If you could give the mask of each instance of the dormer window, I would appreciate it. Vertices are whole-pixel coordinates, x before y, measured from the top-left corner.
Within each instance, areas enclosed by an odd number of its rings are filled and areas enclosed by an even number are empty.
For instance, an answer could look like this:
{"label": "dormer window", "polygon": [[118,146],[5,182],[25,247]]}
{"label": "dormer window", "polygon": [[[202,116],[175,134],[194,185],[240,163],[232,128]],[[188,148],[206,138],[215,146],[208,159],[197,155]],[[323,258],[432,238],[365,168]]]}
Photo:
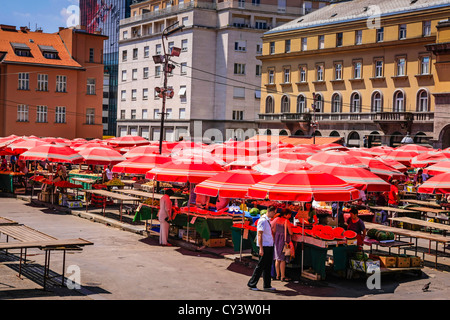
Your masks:
{"label": "dormer window", "polygon": [[14,51],[17,56],[28,57],[32,57],[31,52],[31,50],[26,44],[22,43],[11,43],[12,48],[13,46]]}
{"label": "dormer window", "polygon": [[47,46],[39,45],[39,47],[43,55],[46,59],[59,59],[58,51],[51,46]]}

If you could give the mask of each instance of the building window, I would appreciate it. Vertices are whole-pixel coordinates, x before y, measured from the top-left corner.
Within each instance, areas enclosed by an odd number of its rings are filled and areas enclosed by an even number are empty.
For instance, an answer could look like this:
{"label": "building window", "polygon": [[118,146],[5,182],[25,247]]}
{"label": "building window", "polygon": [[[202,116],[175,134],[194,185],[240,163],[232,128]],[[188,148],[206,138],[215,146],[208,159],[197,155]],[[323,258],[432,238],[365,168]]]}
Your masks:
{"label": "building window", "polygon": [[147,118],[148,120],[148,110],[146,109],[142,109],[142,119],[146,120]]}
{"label": "building window", "polygon": [[21,90],[29,90],[29,73],[19,73],[18,78],[18,89]]}
{"label": "building window", "polygon": [[143,70],[143,79],[148,79],[149,77],[149,69],[148,67],[144,67]]}
{"label": "building window", "polygon": [[257,76],[261,76],[262,74],[262,65],[256,65],[256,71],[255,75]]}
{"label": "building window", "polygon": [[154,109],[153,118],[155,119],[159,119],[160,117],[160,110],[158,109]]}
{"label": "building window", "polygon": [[136,89],[132,89],[132,96],[131,94],[132,98],[132,101],[136,101],[137,99],[137,91]]}
{"label": "building window", "polygon": [[122,90],[121,93],[121,101],[126,101],[126,90]]}
{"label": "building window", "polygon": [[37,90],[40,91],[48,91],[48,75],[46,74],[38,74],[38,86]]}
{"label": "building window", "polygon": [[133,51],[133,60],[137,60],[138,58],[138,48],[134,48]]}
{"label": "building window", "polygon": [[120,113],[120,118],[121,120],[125,119],[126,115],[126,111],[125,110],[121,110]]}
{"label": "building window", "polygon": [[394,94],[394,101],[393,112],[404,112],[405,110],[405,99],[404,95],[402,91],[396,91]]}
{"label": "building window", "polygon": [[233,98],[240,98],[245,99],[245,87],[233,87]]}
{"label": "building window", "polygon": [[90,63],[94,63],[94,56],[95,58],[94,48],[90,48],[89,51],[89,61]]}
{"label": "building window", "polygon": [[187,99],[187,89],[185,85],[181,85],[183,86],[180,86],[180,90],[179,90],[178,94],[180,97],[181,104],[182,103],[186,103]]}
{"label": "building window", "polygon": [[243,120],[243,117],[244,111],[233,110],[232,115],[232,120]]}
{"label": "building window", "polygon": [[307,49],[307,39],[308,38],[305,37],[301,38],[301,49],[302,51],[306,51]]}
{"label": "building window", "polygon": [[350,112],[353,113],[360,113],[361,111],[361,98],[360,94],[355,92],[351,95],[351,99]]}
{"label": "building window", "polygon": [[122,78],[121,78],[124,83],[127,79],[127,71],[126,70],[122,70]]}
{"label": "building window", "polygon": [[321,63],[320,65],[317,65],[316,70],[316,81],[324,81],[324,67]]}
{"label": "building window", "polygon": [[290,69],[288,68],[284,68],[284,73],[283,71],[284,77],[284,83],[290,83]]}
{"label": "building window", "polygon": [[332,95],[332,105],[331,112],[334,113],[340,113],[341,111],[341,109],[342,103],[340,94],[336,93]]}
{"label": "building window", "polygon": [[188,40],[186,39],[182,39],[181,42],[181,48],[182,52],[187,52],[188,50]]}
{"label": "building window", "polygon": [[431,34],[431,21],[424,21],[423,24],[423,36],[430,36]]}
{"label": "building window", "polygon": [[376,30],[376,42],[383,42],[384,38],[384,27],[382,27]]}
{"label": "building window", "polygon": [[62,76],[58,75],[57,77],[56,75],[56,92],[66,92],[67,88],[67,76]]}
{"label": "building window", "polygon": [[353,78],[356,79],[362,79],[362,62],[360,61],[355,61],[353,64]]}
{"label": "building window", "polygon": [[37,113],[36,122],[41,123],[46,123],[47,121],[47,106],[37,106]]}
{"label": "building window", "polygon": [[315,111],[318,112],[323,112],[323,98],[322,94],[318,93],[314,95],[315,101],[314,103],[315,107]]}
{"label": "building window", "polygon": [[407,39],[406,38],[407,25],[405,24],[401,24],[399,27],[399,40]]}
{"label": "building window", "polygon": [[402,57],[398,57],[396,63],[397,63],[397,67],[396,74],[398,76],[405,76],[406,74],[406,58]]}
{"label": "building window", "polygon": [[318,38],[318,49],[324,49],[324,35],[319,35]]}
{"label": "building window", "polygon": [[246,41],[240,40],[241,41],[236,41],[235,44],[235,51],[244,52],[246,51]]}
{"label": "building window", "polygon": [[145,100],[148,100],[148,88],[144,88],[143,91],[143,98],[141,99]]}
{"label": "building window", "polygon": [[291,40],[285,40],[285,53],[289,53],[291,50]]}
{"label": "building window", "polygon": [[234,65],[234,74],[239,75],[245,75],[245,65],[246,64],[236,63]]}
{"label": "building window", "polygon": [[184,62],[182,64],[181,62],[180,70],[180,74],[182,75],[186,75],[187,73],[187,64],[188,63]]}
{"label": "building window", "polygon": [[268,70],[268,83],[270,84],[274,84],[274,70],[270,69],[272,70]]}
{"label": "building window", "polygon": [[185,119],[186,117],[186,109],[184,108],[180,108],[179,111],[179,119]]}
{"label": "building window", "polygon": [[336,36],[336,47],[341,47],[343,44],[343,33],[341,32],[339,33],[337,33]]}
{"label": "building window", "polygon": [[128,31],[123,31],[123,38],[124,40],[128,39]]}
{"label": "building window", "polygon": [[89,108],[87,109],[86,110],[86,124],[92,125],[95,124],[95,109],[93,108]]}
{"label": "building window", "polygon": [[275,42],[270,42],[270,49],[269,53],[271,54],[275,54]]}
{"label": "building window", "polygon": [[132,80],[137,80],[138,78],[138,69],[133,69],[132,72]]}
{"label": "building window", "polygon": [[335,66],[335,80],[341,80],[343,79],[342,74],[342,63],[336,63]]}
{"label": "building window", "polygon": [[306,66],[300,66],[299,69],[300,82],[304,83],[305,82],[307,81],[307,70]]}
{"label": "building window", "polygon": [[145,46],[144,49],[144,58],[149,58],[150,54],[149,46]]}
{"label": "building window", "polygon": [[256,45],[256,54],[262,54],[262,51],[263,45],[259,43],[257,44]]}
{"label": "building window", "polygon": [[429,110],[429,96],[427,91],[425,90],[421,90],[418,92],[417,99],[417,111],[420,112],[428,112]]}
{"label": "building window", "polygon": [[255,23],[255,29],[259,29],[262,30],[267,29],[267,22],[263,20],[256,20]]}
{"label": "building window", "polygon": [[281,113],[289,113],[290,111],[290,101],[288,96],[284,95],[281,100]]}
{"label": "building window", "polygon": [[58,123],[66,123],[66,107],[64,107],[58,106],[60,107],[56,107],[55,112],[55,122]]}
{"label": "building window", "polygon": [[137,109],[131,109],[131,119],[134,120],[136,119],[136,113],[137,115],[136,110]]}
{"label": "building window", "polygon": [[29,113],[29,107],[26,105],[18,105],[17,110],[17,121],[20,122],[28,122],[29,120],[29,116],[28,111]]}
{"label": "building window", "polygon": [[384,111],[383,110],[382,101],[382,96],[380,92],[379,91],[375,91],[372,95],[372,100],[371,111],[375,113]]}
{"label": "building window", "polygon": [[299,95],[297,98],[297,113],[301,114],[305,112],[306,108],[306,99],[304,95]]}
{"label": "building window", "polygon": [[374,76],[377,78],[379,78],[383,77],[383,60],[375,60],[375,72]]}
{"label": "building window", "polygon": [[88,79],[87,80],[87,94],[90,95],[95,95],[96,93],[96,79],[90,78]]}
{"label": "building window", "polygon": [[127,61],[127,50],[123,50],[122,53],[122,61],[125,62]]}
{"label": "building window", "polygon": [[161,67],[162,66],[158,65],[156,66],[155,67],[155,77],[160,77],[161,75]]}
{"label": "building window", "polygon": [[424,56],[420,58],[420,74],[422,75],[426,75],[430,74],[430,57],[428,56]]}
{"label": "building window", "polygon": [[156,44],[155,48],[155,52],[157,56],[158,55],[162,54],[162,49],[161,44]]}
{"label": "building window", "polygon": [[355,33],[355,45],[361,45],[362,43],[362,30],[356,30]]}
{"label": "building window", "polygon": [[266,99],[265,109],[265,113],[272,114],[274,113],[274,101],[272,96],[268,96]]}

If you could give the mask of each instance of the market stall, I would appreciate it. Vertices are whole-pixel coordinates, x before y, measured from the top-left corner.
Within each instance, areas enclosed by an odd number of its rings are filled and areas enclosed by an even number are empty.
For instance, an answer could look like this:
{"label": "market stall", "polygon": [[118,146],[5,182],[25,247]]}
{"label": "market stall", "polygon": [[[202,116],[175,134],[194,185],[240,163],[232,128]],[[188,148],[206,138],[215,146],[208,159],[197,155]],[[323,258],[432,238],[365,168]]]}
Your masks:
{"label": "market stall", "polygon": [[19,189],[25,188],[25,174],[19,172],[5,171],[0,171],[0,189],[4,192],[10,193],[14,193]]}

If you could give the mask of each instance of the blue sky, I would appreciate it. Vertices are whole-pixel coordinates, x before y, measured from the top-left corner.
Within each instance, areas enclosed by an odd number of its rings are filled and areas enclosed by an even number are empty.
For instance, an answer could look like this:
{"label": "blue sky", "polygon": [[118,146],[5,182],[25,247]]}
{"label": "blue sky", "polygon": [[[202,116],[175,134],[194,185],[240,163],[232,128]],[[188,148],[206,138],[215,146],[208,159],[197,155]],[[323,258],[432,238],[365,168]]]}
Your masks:
{"label": "blue sky", "polygon": [[0,11],[0,24],[13,25],[17,27],[24,26],[29,26],[33,32],[36,28],[36,23],[39,28],[42,28],[44,32],[49,33],[57,32],[59,27],[66,27],[71,26],[72,21],[76,21],[73,18],[73,14],[79,14],[78,10],[72,11],[79,6],[79,0],[14,0],[12,1],[2,1],[2,7]]}

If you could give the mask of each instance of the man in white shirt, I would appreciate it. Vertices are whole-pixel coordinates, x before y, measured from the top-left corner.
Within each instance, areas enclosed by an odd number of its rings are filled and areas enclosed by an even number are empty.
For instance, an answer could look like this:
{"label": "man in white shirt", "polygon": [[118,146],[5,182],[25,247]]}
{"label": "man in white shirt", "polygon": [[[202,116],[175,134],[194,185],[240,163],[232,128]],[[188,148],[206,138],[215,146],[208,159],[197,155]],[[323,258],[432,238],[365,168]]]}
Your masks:
{"label": "man in white shirt", "polygon": [[271,269],[273,261],[274,247],[274,242],[271,224],[271,220],[274,216],[276,212],[276,207],[269,207],[267,214],[260,217],[257,224],[257,245],[259,248],[259,260],[257,265],[254,270],[253,274],[247,285],[252,290],[257,290],[257,284],[261,276],[263,276],[263,284],[264,290],[269,291],[276,290],[271,285]]}
{"label": "man in white shirt", "polygon": [[169,228],[170,226],[169,221],[172,220],[172,203],[170,198],[174,193],[172,189],[167,189],[164,195],[160,201],[160,208],[158,214],[158,219],[160,223],[160,245],[167,246],[172,246],[168,242]]}

